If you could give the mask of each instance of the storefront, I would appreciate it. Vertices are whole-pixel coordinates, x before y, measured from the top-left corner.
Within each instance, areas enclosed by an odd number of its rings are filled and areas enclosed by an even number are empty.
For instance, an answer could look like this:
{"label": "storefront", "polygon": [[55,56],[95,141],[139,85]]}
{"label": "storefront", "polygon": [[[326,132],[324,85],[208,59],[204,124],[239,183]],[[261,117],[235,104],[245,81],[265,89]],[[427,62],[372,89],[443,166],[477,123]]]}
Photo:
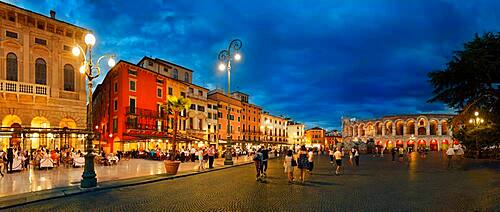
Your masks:
{"label": "storefront", "polygon": [[33,150],[42,147],[46,149],[56,149],[73,148],[77,150],[85,151],[85,147],[87,131],[83,129],[54,128],[23,128],[19,126],[15,128],[7,127],[0,127],[0,144],[5,152],[8,147],[19,148],[26,150]]}

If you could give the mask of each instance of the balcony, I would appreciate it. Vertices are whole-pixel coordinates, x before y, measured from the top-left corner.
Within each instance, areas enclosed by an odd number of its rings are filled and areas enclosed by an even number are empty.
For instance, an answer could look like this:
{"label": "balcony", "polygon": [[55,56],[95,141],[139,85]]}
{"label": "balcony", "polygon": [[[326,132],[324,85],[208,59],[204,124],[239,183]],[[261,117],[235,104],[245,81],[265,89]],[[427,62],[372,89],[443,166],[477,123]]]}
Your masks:
{"label": "balcony", "polygon": [[132,107],[126,107],[126,115],[130,115],[147,118],[160,119],[167,119],[167,113],[164,111],[159,112],[159,111],[152,110],[140,108]]}
{"label": "balcony", "polygon": [[45,85],[43,85],[28,83],[14,81],[0,80],[0,92],[8,93],[12,93],[17,95],[21,94],[37,96],[43,96],[47,97],[50,92],[49,91],[49,87]]}

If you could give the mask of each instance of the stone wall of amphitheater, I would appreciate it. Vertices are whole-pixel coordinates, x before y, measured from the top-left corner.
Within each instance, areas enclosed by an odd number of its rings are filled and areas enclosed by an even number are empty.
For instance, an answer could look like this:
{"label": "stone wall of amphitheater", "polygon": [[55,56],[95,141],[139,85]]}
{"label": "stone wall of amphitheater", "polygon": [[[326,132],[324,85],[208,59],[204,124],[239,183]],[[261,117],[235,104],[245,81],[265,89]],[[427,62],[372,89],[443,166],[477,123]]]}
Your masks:
{"label": "stone wall of amphitheater", "polygon": [[440,150],[447,147],[452,142],[453,138],[450,122],[453,115],[443,114],[415,114],[413,115],[385,116],[379,119],[365,120],[358,120],[347,118],[343,118],[343,140],[348,141],[361,141],[366,142],[372,139],[379,145],[389,148],[397,145],[406,147],[424,145],[434,150]]}

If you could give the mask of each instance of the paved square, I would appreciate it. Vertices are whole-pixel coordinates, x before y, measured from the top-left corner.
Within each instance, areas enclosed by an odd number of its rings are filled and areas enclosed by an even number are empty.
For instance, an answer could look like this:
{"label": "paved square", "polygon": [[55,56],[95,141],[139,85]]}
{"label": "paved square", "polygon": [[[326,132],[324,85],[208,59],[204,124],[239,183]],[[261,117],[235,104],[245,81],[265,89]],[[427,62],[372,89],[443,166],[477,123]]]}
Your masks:
{"label": "paved square", "polygon": [[23,207],[10,209],[20,211],[34,210],[109,211],[136,211],[140,210],[153,211],[198,211],[202,210],[251,211],[408,211],[452,211],[477,210],[500,211],[500,171],[498,162],[476,161],[462,160],[459,168],[446,170],[446,161],[442,159],[441,153],[436,153],[425,159],[420,159],[415,153],[410,163],[391,162],[390,157],[377,158],[367,155],[362,155],[359,169],[347,166],[342,176],[334,176],[333,167],[324,155],[317,157],[315,163],[316,169],[304,185],[298,184],[288,185],[282,166],[282,161],[278,159],[271,160],[269,170],[269,178],[263,183],[256,182],[254,176],[255,171],[253,164],[171,180],[142,185],[89,193],[30,204]]}

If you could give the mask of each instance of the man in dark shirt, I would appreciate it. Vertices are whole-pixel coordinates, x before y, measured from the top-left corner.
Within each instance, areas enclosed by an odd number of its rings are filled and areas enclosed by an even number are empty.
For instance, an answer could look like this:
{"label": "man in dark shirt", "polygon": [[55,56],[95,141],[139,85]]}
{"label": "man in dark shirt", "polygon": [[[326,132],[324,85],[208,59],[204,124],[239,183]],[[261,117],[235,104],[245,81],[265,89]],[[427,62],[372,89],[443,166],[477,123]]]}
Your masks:
{"label": "man in dark shirt", "polygon": [[14,152],[12,147],[9,147],[7,150],[7,173],[11,173],[13,168],[12,165],[13,167]]}
{"label": "man in dark shirt", "polygon": [[263,157],[262,158],[262,166],[261,170],[262,172],[262,176],[267,177],[266,171],[267,171],[269,155],[269,150],[264,147],[262,147],[262,152],[261,152]]}

